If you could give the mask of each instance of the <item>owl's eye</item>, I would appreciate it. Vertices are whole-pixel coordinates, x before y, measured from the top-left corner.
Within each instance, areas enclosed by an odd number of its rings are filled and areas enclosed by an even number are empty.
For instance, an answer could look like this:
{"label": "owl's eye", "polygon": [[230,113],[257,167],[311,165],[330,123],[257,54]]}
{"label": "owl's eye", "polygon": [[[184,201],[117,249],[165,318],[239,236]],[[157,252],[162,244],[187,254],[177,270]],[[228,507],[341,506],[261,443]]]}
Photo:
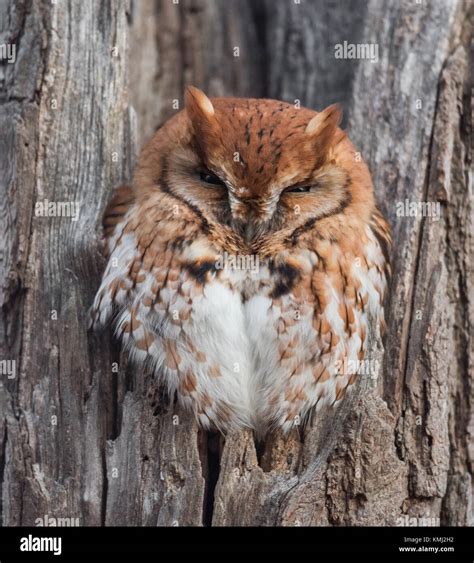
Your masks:
{"label": "owl's eye", "polygon": [[225,185],[223,181],[218,177],[214,174],[208,171],[201,171],[199,175],[200,176],[200,180],[205,183],[223,187],[225,187]]}
{"label": "owl's eye", "polygon": [[311,186],[293,186],[284,190],[285,193],[306,193],[310,191],[311,190]]}

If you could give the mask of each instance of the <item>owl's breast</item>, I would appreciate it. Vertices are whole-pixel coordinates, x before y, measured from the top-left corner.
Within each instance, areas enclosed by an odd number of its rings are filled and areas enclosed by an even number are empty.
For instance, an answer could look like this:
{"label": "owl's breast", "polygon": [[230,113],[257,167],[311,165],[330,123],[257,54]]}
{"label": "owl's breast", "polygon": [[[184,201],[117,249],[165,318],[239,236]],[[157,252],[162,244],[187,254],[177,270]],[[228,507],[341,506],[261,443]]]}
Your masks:
{"label": "owl's breast", "polygon": [[227,256],[225,261],[215,255],[205,240],[199,239],[184,250],[151,244],[140,251],[134,234],[125,230],[118,232],[112,246],[110,259],[92,310],[94,322],[101,325],[111,319],[131,359],[150,366],[172,394],[177,392],[180,401],[192,409],[203,426],[229,430],[248,426],[261,431],[273,424],[289,429],[313,407],[338,402],[354,379],[351,366],[338,366],[341,359],[356,361],[363,356],[367,335],[367,313],[380,311],[384,282],[378,249],[366,253],[367,258],[360,266],[353,256],[344,255],[332,247],[282,254],[269,260],[248,257],[244,260]]}

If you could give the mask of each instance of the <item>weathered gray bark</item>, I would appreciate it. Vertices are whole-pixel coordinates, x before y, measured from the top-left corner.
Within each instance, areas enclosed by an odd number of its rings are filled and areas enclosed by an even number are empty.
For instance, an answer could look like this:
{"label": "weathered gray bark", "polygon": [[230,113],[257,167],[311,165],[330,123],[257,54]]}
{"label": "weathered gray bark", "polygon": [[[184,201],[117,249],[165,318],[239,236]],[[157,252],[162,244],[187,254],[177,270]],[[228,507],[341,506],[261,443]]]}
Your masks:
{"label": "weathered gray bark", "polygon": [[[470,100],[467,53],[469,35],[468,2],[437,0],[425,4],[378,1],[350,3],[311,1],[192,0],[145,2],[32,3],[0,0],[0,41],[17,43],[17,64],[0,64],[0,305],[0,360],[16,360],[16,378],[0,380],[0,451],[1,513],[3,525],[32,524],[41,516],[79,518],[82,525],[294,525],[395,525],[401,516],[440,518],[441,524],[464,525],[470,523],[472,500],[472,334],[474,322],[472,299],[472,197],[470,193]],[[363,379],[360,392],[338,417],[289,437],[271,436],[258,454],[250,432],[219,440],[201,433],[192,419],[161,394],[151,376],[129,369],[109,335],[88,335],[86,316],[104,264],[100,251],[100,217],[113,186],[130,179],[137,147],[182,103],[184,85],[193,83],[212,95],[271,96],[318,108],[339,100],[349,116],[349,133],[372,170],[379,202],[392,223],[394,238],[392,287],[388,302],[384,351],[375,340],[373,358],[382,360],[377,381]],[[334,60],[334,43],[377,42],[380,62]],[[35,217],[33,204],[41,200],[80,202],[80,219]],[[441,201],[442,219],[396,216],[396,202]]]}
{"label": "weathered gray bark", "polygon": [[[114,376],[111,372],[112,358],[107,338],[88,346],[87,313],[102,266],[99,250],[100,211],[109,197],[110,186],[129,178],[132,162],[131,120],[126,97],[127,22],[124,2],[102,3],[53,3],[2,1],[0,5],[2,42],[16,43],[16,64],[2,64],[0,183],[2,215],[0,278],[2,314],[0,358],[16,361],[16,374],[13,380],[1,375],[1,442],[2,520],[4,525],[33,525],[40,516],[80,518],[82,525],[102,523],[107,479],[105,472],[105,441],[114,433]],[[81,209],[77,223],[68,217],[42,217],[34,215],[35,204],[47,200],[54,202],[77,202]]]}

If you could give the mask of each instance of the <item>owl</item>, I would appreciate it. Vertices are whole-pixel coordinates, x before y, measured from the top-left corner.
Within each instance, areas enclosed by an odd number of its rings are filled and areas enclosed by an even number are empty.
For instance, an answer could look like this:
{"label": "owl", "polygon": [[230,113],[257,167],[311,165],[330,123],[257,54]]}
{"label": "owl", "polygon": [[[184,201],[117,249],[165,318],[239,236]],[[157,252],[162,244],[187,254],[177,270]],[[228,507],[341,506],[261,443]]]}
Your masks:
{"label": "owl", "polygon": [[367,167],[339,125],[341,113],[335,104],[319,112],[270,99],[208,98],[200,89],[187,87],[185,107],[162,126],[141,152],[131,186],[118,187],[104,217],[108,264],[91,310],[91,324],[97,327],[110,324],[137,368],[151,370],[170,394],[193,413],[203,428],[229,432],[250,427],[261,437],[274,428],[287,432],[324,406],[336,408],[360,376],[371,330],[383,324],[383,300],[389,272],[388,252],[391,242],[389,226],[375,205],[371,178]]}

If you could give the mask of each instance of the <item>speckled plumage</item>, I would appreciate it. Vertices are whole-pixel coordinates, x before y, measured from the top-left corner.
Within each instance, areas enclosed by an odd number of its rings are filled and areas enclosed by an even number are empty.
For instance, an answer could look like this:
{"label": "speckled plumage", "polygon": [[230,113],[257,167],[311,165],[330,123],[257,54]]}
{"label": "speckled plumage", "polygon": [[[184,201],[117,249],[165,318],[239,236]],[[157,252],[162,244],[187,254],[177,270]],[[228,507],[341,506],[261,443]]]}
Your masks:
{"label": "speckled plumage", "polygon": [[[210,100],[196,88],[188,88],[186,109],[169,120],[142,151],[131,187],[118,188],[104,218],[109,261],[91,311],[95,326],[112,322],[118,337],[138,365],[149,364],[170,391],[194,412],[201,425],[227,431],[249,426],[262,435],[272,426],[289,430],[322,404],[337,405],[358,376],[355,369],[340,369],[363,361],[372,324],[383,324],[383,300],[388,270],[389,227],[375,206],[370,173],[339,126],[340,113],[334,105],[319,113],[273,100],[218,98]],[[230,266],[222,267],[224,256]],[[253,266],[241,269],[242,262]]]}

